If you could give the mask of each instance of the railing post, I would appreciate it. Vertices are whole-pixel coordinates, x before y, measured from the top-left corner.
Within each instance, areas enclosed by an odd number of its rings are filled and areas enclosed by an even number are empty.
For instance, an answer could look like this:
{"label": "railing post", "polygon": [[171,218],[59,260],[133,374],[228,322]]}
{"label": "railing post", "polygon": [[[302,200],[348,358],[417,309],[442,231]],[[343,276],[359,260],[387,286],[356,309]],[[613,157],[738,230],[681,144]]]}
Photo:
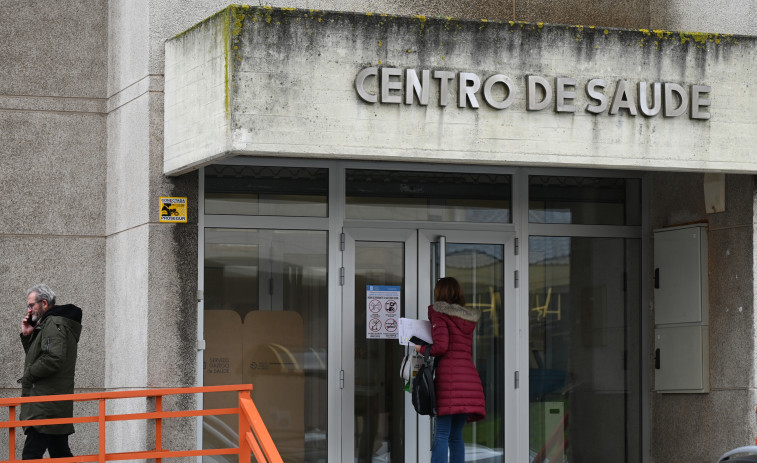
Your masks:
{"label": "railing post", "polygon": [[[9,460],[15,460],[15,435],[16,430],[15,427],[9,427]],[[15,421],[15,406],[9,406],[9,416],[8,421],[10,422]]]}
{"label": "railing post", "polygon": [[99,463],[105,463],[106,459],[105,434],[106,434],[105,417],[106,412],[105,399],[101,397],[98,404],[98,439],[99,453],[98,458]]}
{"label": "railing post", "polygon": [[239,463],[250,463],[251,459],[251,448],[246,438],[247,433],[250,431],[251,425],[241,407],[241,400],[244,398],[250,398],[250,394],[249,391],[239,391],[238,408],[238,418],[239,454]]}
{"label": "railing post", "polygon": [[[155,440],[156,442],[156,451],[162,450],[162,418],[158,417],[155,424],[156,434]],[[156,396],[156,404],[155,408],[156,412],[162,412],[162,396]],[[156,458],[156,463],[161,463],[162,459],[160,458]]]}

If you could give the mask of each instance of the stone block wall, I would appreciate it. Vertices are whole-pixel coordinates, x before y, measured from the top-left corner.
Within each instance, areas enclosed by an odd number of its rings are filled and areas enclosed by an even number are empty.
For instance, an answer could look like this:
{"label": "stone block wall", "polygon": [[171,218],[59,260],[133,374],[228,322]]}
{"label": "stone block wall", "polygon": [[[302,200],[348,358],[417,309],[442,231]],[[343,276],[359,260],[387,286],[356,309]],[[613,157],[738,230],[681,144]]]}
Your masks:
{"label": "stone block wall", "polygon": [[[708,214],[705,210],[703,174],[655,173],[651,175],[651,208],[650,223],[652,229],[701,222],[708,223],[709,271],[709,338],[710,392],[706,394],[667,394],[651,393],[651,462],[681,461],[712,462],[728,450],[753,443],[757,432],[754,409],[757,392],[755,379],[754,250],[754,177],[750,175],[726,175],[726,211]],[[650,367],[651,383],[654,389],[654,370]],[[649,329],[653,333],[654,318],[652,314]]]}

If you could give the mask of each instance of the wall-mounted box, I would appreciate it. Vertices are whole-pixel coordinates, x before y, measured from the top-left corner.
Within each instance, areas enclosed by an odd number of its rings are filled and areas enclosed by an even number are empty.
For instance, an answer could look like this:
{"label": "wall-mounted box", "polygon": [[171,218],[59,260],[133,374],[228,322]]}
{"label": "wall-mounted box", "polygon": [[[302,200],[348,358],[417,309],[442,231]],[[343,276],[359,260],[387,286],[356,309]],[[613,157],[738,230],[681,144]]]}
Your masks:
{"label": "wall-mounted box", "polygon": [[657,230],[654,233],[654,261],[655,271],[654,294],[655,325],[690,323],[708,324],[708,285],[707,232],[705,223],[696,225]]}
{"label": "wall-mounted box", "polygon": [[655,361],[655,391],[665,393],[707,393],[709,389],[708,264],[707,224],[697,224],[688,226],[654,230],[654,265]]}
{"label": "wall-mounted box", "polygon": [[659,392],[696,393],[709,392],[708,326],[700,325],[692,325],[690,326],[664,326],[655,328],[655,390]]}

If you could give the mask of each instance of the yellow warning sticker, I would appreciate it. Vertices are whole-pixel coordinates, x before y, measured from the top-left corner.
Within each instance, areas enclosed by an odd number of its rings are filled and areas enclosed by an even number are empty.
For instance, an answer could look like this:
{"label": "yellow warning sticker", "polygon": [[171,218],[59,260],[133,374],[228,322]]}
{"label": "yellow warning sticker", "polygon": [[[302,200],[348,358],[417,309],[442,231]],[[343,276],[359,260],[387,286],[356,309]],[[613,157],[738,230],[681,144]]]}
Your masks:
{"label": "yellow warning sticker", "polygon": [[159,197],[160,203],[159,205],[160,209],[159,221],[166,223],[187,223],[187,197]]}

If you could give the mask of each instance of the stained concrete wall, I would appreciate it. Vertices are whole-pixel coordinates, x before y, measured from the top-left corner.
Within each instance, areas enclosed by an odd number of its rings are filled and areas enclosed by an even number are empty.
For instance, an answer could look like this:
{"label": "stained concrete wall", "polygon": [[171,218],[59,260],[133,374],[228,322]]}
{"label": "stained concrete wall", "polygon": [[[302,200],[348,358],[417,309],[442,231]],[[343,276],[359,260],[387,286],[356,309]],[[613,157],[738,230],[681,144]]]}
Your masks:
{"label": "stained concrete wall", "polygon": [[[653,229],[699,222],[708,222],[709,294],[709,358],[711,391],[707,394],[651,394],[651,436],[652,462],[684,461],[699,462],[712,462],[728,450],[751,443],[757,433],[753,407],[757,398],[755,376],[754,253],[754,177],[750,175],[726,175],[726,211],[708,214],[705,210],[703,174],[676,174],[654,173],[651,182],[651,209],[650,224]],[[653,386],[654,371],[649,368]]]}
{"label": "stained concrete wall", "polygon": [[[751,103],[757,96],[750,86],[752,64],[757,58],[757,42],[751,38],[484,21],[474,21],[232,7],[167,43],[165,90],[166,98],[165,173],[177,174],[224,155],[240,154],[434,162],[636,169],[757,171],[752,151],[757,137],[742,126],[757,123],[757,112]],[[656,116],[643,116],[636,85],[649,86],[652,82],[681,85],[690,96],[683,97],[692,110],[706,112],[706,120],[685,114],[668,118],[669,104],[661,112],[659,90]],[[418,73],[445,70],[452,74],[448,90],[432,77],[424,87],[428,92],[428,104],[418,104],[402,75],[407,68]],[[496,73],[510,79],[506,110],[484,102],[484,81]],[[552,103],[539,111],[527,108],[528,77],[541,76],[554,90],[547,91]],[[465,73],[473,73],[481,82],[468,103],[457,94]],[[602,79],[606,105],[594,115],[589,108],[597,106],[587,84],[593,79]],[[395,104],[385,103],[383,77],[387,68],[396,70]],[[560,112],[556,78],[571,78],[569,108]],[[692,101],[696,86],[706,86],[704,107]],[[356,78],[365,69],[374,69],[374,75],[360,84]],[[496,103],[505,99],[501,84],[492,89]],[[612,110],[627,95],[631,110]],[[375,100],[358,96],[361,86]],[[630,90],[619,97],[624,84]]]}
{"label": "stained concrete wall", "polygon": [[655,29],[753,35],[757,29],[757,5],[748,0],[720,0],[714,1],[692,0],[632,0],[626,1],[600,0],[592,2],[577,0],[568,0],[557,2],[550,0],[494,0],[474,2],[460,2],[445,0],[360,0],[266,0],[252,5],[341,11],[374,12],[402,15],[424,15],[430,17],[445,17],[536,22],[556,24],[615,27],[631,29]]}

